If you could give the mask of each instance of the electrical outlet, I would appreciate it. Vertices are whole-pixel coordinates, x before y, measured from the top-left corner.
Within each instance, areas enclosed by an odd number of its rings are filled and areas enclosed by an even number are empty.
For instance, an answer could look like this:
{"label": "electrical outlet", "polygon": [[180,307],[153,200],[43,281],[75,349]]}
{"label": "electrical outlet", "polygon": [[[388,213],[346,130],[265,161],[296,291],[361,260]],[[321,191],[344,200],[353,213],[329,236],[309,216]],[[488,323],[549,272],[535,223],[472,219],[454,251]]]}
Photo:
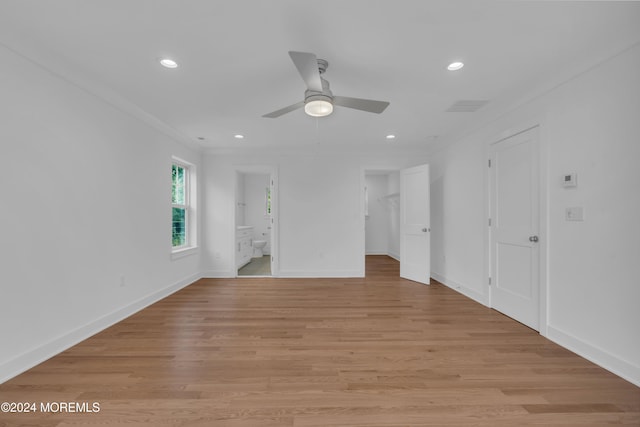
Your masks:
{"label": "electrical outlet", "polygon": [[566,222],[567,221],[584,221],[584,208],[582,207],[569,207],[571,208],[566,208],[565,215]]}

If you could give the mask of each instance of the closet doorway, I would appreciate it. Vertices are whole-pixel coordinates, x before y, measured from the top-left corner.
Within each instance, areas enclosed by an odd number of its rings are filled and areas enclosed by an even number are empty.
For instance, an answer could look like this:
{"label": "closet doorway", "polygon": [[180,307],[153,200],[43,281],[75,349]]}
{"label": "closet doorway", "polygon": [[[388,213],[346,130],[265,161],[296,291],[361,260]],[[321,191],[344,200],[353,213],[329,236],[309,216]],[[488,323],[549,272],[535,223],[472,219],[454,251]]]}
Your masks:
{"label": "closet doorway", "polygon": [[396,170],[365,170],[365,255],[386,255],[400,261],[400,172]]}
{"label": "closet doorway", "polygon": [[430,284],[430,191],[429,164],[424,164],[396,171],[364,170],[364,238],[364,255],[386,255],[400,261],[400,276],[422,284]]}

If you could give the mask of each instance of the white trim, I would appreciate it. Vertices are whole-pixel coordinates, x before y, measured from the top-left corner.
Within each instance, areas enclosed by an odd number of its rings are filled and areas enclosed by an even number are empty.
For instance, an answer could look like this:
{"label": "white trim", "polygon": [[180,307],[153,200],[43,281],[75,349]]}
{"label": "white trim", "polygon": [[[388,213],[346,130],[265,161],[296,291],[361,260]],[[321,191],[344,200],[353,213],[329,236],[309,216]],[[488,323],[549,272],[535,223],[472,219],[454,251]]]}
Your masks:
{"label": "white trim", "polygon": [[202,273],[202,278],[221,279],[236,278],[237,276],[237,270],[207,270],[209,271],[203,271]]}
{"label": "white trim", "polygon": [[358,270],[334,270],[318,271],[296,270],[280,270],[280,276],[278,277],[285,278],[363,278],[364,274]]}
{"label": "white trim", "polygon": [[192,255],[197,254],[199,249],[198,246],[192,246],[190,247],[182,247],[174,249],[171,254],[171,260],[175,260],[187,257]]}
{"label": "white trim", "polygon": [[449,288],[483,305],[487,306],[485,299],[485,295],[470,288],[462,284],[432,271],[431,273],[431,277]]}
{"label": "white trim", "polygon": [[547,338],[552,341],[565,348],[588,360],[639,387],[640,387],[640,366],[632,364],[632,362],[623,360],[608,352],[592,344],[586,342],[568,333],[549,325],[547,327]]}
{"label": "white trim", "polygon": [[0,366],[0,384],[32,368],[50,358],[62,352],[117,323],[158,301],[199,280],[201,275],[196,273],[181,280],[174,284],[154,292],[110,313],[98,318],[63,335],[17,356]]}

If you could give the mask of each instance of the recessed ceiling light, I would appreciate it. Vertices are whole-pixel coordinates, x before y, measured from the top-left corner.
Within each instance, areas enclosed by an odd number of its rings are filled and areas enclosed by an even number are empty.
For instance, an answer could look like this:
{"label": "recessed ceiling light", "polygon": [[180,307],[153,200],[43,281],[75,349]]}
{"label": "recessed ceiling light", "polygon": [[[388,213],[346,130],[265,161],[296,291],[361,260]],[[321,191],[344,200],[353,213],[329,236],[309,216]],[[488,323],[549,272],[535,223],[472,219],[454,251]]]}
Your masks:
{"label": "recessed ceiling light", "polygon": [[392,140],[396,138],[396,136],[392,134],[390,134],[386,136],[387,141],[388,140]]}
{"label": "recessed ceiling light", "polygon": [[234,138],[239,139],[243,139],[244,137],[244,135],[240,134],[236,134],[235,133]]}
{"label": "recessed ceiling light", "polygon": [[452,62],[452,63],[448,65],[447,69],[450,71],[454,71],[459,70],[464,67],[464,63],[460,62]]}
{"label": "recessed ceiling light", "polygon": [[160,60],[160,64],[165,67],[168,68],[177,68],[178,66],[177,62],[176,62],[173,60],[168,58],[164,58]]}

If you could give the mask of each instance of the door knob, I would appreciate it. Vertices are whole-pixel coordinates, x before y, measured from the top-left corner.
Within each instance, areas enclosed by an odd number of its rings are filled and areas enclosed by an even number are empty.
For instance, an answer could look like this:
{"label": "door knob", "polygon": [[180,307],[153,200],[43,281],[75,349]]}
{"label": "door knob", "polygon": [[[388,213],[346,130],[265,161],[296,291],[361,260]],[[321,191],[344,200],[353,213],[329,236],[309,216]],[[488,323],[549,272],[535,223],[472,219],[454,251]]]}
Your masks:
{"label": "door knob", "polygon": [[426,228],[422,228],[422,232],[426,232],[425,233],[429,231],[430,230]]}
{"label": "door knob", "polygon": [[529,239],[530,242],[538,242],[538,236],[533,235],[535,236],[530,236]]}

